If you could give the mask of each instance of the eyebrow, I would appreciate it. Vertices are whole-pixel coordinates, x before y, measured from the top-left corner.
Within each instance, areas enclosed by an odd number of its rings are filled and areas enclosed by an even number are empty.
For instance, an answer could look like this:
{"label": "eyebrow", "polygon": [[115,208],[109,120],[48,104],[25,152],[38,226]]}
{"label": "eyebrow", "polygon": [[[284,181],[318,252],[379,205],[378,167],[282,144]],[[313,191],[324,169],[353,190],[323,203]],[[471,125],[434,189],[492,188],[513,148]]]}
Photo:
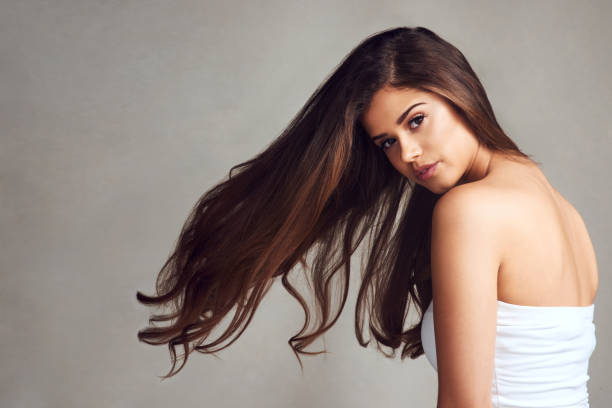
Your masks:
{"label": "eyebrow", "polygon": [[[424,102],[418,102],[420,103],[416,103],[411,106],[398,117],[395,124],[399,125],[402,123],[405,118],[413,108],[419,105],[424,104],[426,103]],[[373,142],[374,141],[385,136],[387,136],[387,133],[382,133],[378,135],[371,138]]]}

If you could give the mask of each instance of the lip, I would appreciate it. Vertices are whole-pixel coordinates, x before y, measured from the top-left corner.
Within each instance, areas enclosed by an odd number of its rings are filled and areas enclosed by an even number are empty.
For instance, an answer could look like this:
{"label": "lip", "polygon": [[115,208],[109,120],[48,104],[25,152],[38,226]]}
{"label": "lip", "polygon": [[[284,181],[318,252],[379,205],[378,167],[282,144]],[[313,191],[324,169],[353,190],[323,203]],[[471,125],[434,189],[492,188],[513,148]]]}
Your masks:
{"label": "lip", "polygon": [[438,162],[433,162],[419,167],[416,167],[414,170],[415,173],[419,173],[425,170],[426,170],[433,165],[437,163]]}
{"label": "lip", "polygon": [[423,166],[421,172],[417,172],[416,174],[418,179],[422,181],[423,181],[427,179],[432,176],[437,166],[438,162],[436,162],[432,164],[427,166]]}

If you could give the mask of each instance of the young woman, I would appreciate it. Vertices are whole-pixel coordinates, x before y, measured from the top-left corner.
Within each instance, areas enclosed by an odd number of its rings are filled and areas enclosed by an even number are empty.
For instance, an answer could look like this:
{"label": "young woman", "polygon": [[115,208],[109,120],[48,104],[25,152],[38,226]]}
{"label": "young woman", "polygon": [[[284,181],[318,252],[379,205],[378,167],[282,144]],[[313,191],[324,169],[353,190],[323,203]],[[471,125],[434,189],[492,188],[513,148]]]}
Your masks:
{"label": "young woman", "polygon": [[[368,345],[363,336],[364,313],[368,311],[370,332],[379,345],[402,349],[401,358],[425,355],[438,372],[438,407],[588,407],[588,362],[595,345],[593,314],[598,277],[595,253],[580,213],[551,185],[535,161],[516,146],[500,127],[480,81],[461,52],[427,28],[400,27],[377,33],[363,40],[315,92],[280,137],[257,156],[230,169],[228,178],[206,192],[195,206],[180,235],[176,248],[161,270],[157,280],[157,297],[137,293],[138,300],[149,305],[172,306],[171,313],[153,316],[149,322],[173,321],[170,326],[145,328],[137,336],[149,344],[168,344],[174,363],[168,377],[181,370],[192,350],[210,354],[229,346],[244,331],[263,296],[277,277],[304,308],[306,321],[302,331],[288,340],[302,366],[299,354],[308,346],[335,323],[347,299],[351,255],[367,235],[366,260],[356,306],[356,336],[362,347]],[[320,325],[308,334],[309,310],[304,299],[288,279],[297,266],[310,274]],[[204,343],[214,329],[233,310],[233,319],[218,339]],[[415,306],[421,321],[412,327],[404,328],[411,304]],[[340,306],[331,313],[335,284],[341,291]],[[183,346],[183,364],[175,371],[177,345]],[[235,338],[223,347],[214,348],[239,330]]]}

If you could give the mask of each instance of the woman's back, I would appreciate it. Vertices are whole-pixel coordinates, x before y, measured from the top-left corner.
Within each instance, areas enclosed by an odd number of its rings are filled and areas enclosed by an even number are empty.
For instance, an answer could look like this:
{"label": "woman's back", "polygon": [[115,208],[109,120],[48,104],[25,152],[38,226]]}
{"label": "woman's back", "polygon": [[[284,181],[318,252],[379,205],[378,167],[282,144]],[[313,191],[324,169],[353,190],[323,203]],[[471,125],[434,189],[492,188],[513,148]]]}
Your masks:
{"label": "woman's back", "polygon": [[[593,246],[583,221],[576,209],[552,187],[538,167],[532,163],[525,164],[502,161],[492,164],[489,173],[474,185],[486,195],[495,197],[495,205],[499,207],[504,234],[504,252],[498,272],[497,320],[494,367],[491,388],[491,402],[494,407],[589,407],[587,385],[589,360],[596,345],[593,302],[598,286],[597,266]],[[421,339],[427,359],[437,371],[433,300],[426,309],[421,326]]]}
{"label": "woman's back", "polygon": [[513,162],[501,162],[491,169],[490,173],[477,183],[486,188],[492,189],[499,198],[505,227],[505,251],[498,273],[498,300],[511,304],[541,306],[587,306],[593,303],[598,287],[598,272],[594,249],[588,232],[580,214],[557,190],[553,188],[539,168],[531,163],[527,165]]}

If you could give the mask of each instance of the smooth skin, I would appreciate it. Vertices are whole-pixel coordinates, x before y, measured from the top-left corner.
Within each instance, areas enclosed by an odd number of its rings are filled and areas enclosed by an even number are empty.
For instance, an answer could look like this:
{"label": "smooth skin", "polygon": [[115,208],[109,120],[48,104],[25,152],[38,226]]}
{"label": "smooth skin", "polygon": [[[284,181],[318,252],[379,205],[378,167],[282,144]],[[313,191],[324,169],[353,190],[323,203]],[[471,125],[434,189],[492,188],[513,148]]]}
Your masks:
{"label": "smooth skin", "polygon": [[[548,181],[535,162],[526,158],[514,161],[479,144],[477,139],[448,103],[436,94],[415,89],[397,89],[388,87],[378,90],[360,121],[373,142],[382,149],[393,166],[406,177],[441,196],[433,210],[431,256],[435,340],[438,365],[438,408],[491,407],[491,388],[493,377],[498,300],[508,303],[532,306],[586,306],[593,303],[598,287],[598,273],[594,249],[586,227],[579,213]],[[432,178],[422,181],[416,177],[415,167],[439,161]],[[406,116],[397,124],[397,119],[415,104]]]}

